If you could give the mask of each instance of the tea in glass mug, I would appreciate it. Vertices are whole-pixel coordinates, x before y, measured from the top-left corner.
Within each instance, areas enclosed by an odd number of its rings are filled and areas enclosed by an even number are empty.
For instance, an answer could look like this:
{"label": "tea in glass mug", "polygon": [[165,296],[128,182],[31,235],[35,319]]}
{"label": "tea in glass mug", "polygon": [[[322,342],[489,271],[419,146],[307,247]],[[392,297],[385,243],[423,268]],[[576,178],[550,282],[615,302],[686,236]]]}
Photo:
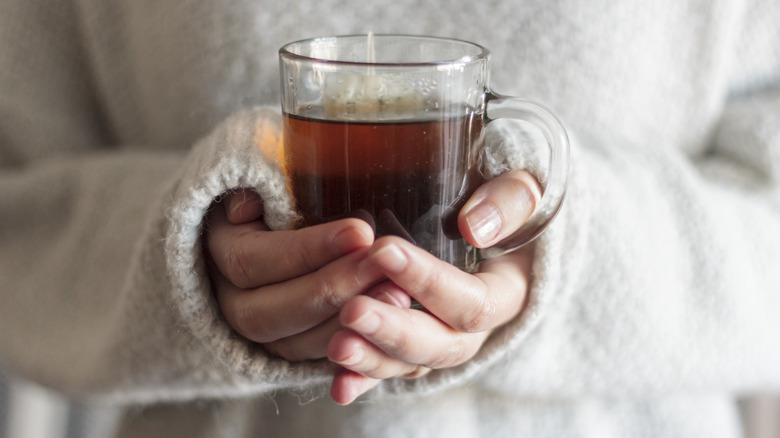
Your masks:
{"label": "tea in glass mug", "polygon": [[[463,270],[474,271],[481,260],[513,250],[538,236],[557,213],[565,191],[568,162],[568,142],[564,128],[551,112],[538,104],[492,93],[488,88],[489,54],[483,47],[464,41],[431,37],[371,34],[320,38],[291,43],[280,49],[283,125],[286,168],[303,227],[347,217],[359,217],[370,223],[378,236],[399,235]],[[515,118],[534,124],[545,136],[550,158],[542,199],[527,223],[517,232],[494,247],[478,250],[465,243],[457,227],[457,213],[484,179],[479,168],[479,156],[484,144],[483,127],[498,118]]]}

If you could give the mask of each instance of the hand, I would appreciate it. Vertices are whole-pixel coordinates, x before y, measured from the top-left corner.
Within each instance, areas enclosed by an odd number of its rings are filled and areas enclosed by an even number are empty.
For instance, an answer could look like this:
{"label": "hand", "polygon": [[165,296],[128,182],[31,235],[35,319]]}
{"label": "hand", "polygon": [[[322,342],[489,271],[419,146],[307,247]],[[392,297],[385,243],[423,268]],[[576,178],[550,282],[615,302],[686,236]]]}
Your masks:
{"label": "hand", "polygon": [[[370,246],[374,240],[373,232],[368,224],[356,219],[347,219],[293,231],[270,231],[262,221],[263,205],[259,196],[249,189],[227,195],[221,202],[215,202],[207,215],[205,245],[208,270],[220,309],[229,325],[245,338],[259,343],[270,353],[289,360],[299,360],[325,358],[327,342],[340,328],[338,313],[349,299],[368,290],[384,277],[379,271],[358,272],[359,263],[369,255]],[[391,299],[388,295],[374,296],[382,300]]]}
{"label": "hand", "polygon": [[[417,378],[433,369],[457,366],[471,359],[494,330],[517,316],[525,305],[533,252],[531,245],[482,263],[477,274],[470,275],[440,260],[400,238],[384,237],[377,240],[358,267],[363,273],[378,272],[392,280],[371,290],[373,296],[408,294],[422,304],[428,312],[410,309],[401,302],[381,301],[365,296],[355,296],[346,303],[339,316],[344,329],[337,332],[328,345],[327,358],[345,368],[335,376],[331,388],[331,396],[338,404],[347,404],[376,385],[380,379],[394,377]],[[537,181],[526,172],[512,170],[479,188],[460,212],[459,227],[466,240],[478,247],[489,246],[512,234],[530,215],[542,193]]]}

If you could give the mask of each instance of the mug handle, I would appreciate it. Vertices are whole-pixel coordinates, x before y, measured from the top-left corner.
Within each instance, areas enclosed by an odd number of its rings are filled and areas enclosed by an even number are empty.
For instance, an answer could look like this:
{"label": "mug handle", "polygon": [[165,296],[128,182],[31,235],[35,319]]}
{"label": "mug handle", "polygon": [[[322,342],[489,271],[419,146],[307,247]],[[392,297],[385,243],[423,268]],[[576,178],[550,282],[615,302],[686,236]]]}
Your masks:
{"label": "mug handle", "polygon": [[540,130],[547,142],[550,150],[546,182],[542,190],[542,196],[531,216],[517,231],[497,244],[480,250],[480,258],[485,259],[493,258],[514,250],[532,241],[542,233],[555,217],[560,209],[565,195],[568,175],[569,159],[569,141],[564,126],[552,112],[540,104],[519,98],[499,95],[491,92],[485,96],[485,125],[497,119],[517,119],[531,124]]}

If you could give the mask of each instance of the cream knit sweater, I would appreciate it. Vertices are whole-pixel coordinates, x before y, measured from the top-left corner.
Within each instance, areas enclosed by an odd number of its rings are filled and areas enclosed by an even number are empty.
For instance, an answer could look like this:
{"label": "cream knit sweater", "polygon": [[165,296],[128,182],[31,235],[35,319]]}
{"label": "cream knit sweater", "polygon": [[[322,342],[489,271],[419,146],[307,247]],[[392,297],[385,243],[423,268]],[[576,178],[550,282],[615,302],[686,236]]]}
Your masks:
{"label": "cream knit sweater", "polygon": [[[10,371],[74,396],[127,407],[116,435],[124,437],[262,436],[731,437],[741,434],[732,398],[740,393],[780,390],[780,25],[780,3],[770,0],[551,1],[547,0],[460,2],[401,0],[382,3],[350,0],[284,1],[85,0],[3,0],[0,9],[0,364]],[[412,381],[389,380],[352,407],[338,407],[324,396],[331,369],[326,362],[289,363],[269,356],[231,331],[219,314],[208,287],[199,244],[204,214],[211,201],[229,189],[254,186],[266,201],[266,221],[275,228],[288,227],[293,214],[280,169],[271,157],[279,137],[277,48],[285,42],[310,36],[366,32],[449,35],[481,43],[493,50],[493,86],[499,92],[538,100],[559,113],[572,134],[572,173],[564,210],[538,242],[528,309],[493,336],[471,362]],[[519,146],[519,134],[509,125],[497,133],[505,146]]]}

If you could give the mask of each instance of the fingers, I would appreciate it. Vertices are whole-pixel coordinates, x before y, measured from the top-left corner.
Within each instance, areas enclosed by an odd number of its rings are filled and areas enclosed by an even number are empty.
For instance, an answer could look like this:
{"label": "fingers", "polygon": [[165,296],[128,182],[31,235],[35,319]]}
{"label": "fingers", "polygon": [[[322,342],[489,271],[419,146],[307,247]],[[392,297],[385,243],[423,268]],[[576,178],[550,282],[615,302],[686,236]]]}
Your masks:
{"label": "fingers", "polygon": [[399,238],[390,236],[379,239],[371,248],[371,252],[361,263],[379,270],[395,284],[415,299],[429,311],[455,330],[469,332],[490,330],[504,323],[516,315],[522,305],[528,280],[526,271],[530,271],[530,257],[520,257],[528,251],[512,253],[483,264],[480,274],[470,275],[440,260],[423,250]]}
{"label": "fingers", "polygon": [[397,376],[416,377],[431,369],[457,366],[474,356],[489,332],[473,333],[458,332],[426,312],[398,308],[361,296],[351,300],[340,314],[342,325],[348,329],[336,333],[328,346],[328,358],[332,361],[369,377],[381,379]]}
{"label": "fingers", "polygon": [[[334,316],[313,328],[294,335],[263,344],[267,352],[291,361],[298,361],[312,359],[318,359],[326,357],[326,352],[328,343],[335,333],[342,329],[338,316]],[[409,308],[411,304],[411,298],[396,286],[389,283],[383,283],[373,288],[366,296],[399,308]]]}
{"label": "fingers", "polygon": [[510,235],[520,227],[530,216],[541,197],[541,188],[537,180],[528,172],[520,170],[514,170],[505,173],[490,181],[478,188],[461,210],[458,217],[458,227],[465,240],[476,247],[481,248],[492,246]]}
{"label": "fingers", "polygon": [[346,405],[352,402],[359,396],[373,388],[380,382],[380,380],[371,378],[350,370],[342,368],[337,372],[331,385],[331,397],[337,404]]}
{"label": "fingers", "polygon": [[290,361],[301,361],[305,360],[318,359],[326,357],[328,343],[335,333],[342,329],[338,316],[333,316],[317,326],[294,335],[278,339],[278,340],[262,344],[263,348],[269,353],[275,356],[283,358]]}
{"label": "fingers", "polygon": [[253,289],[242,289],[235,286],[223,276],[215,274],[214,279],[218,304],[227,321],[238,333],[251,340],[262,343],[270,342],[309,330],[337,313],[346,301],[358,294],[365,292],[374,284],[382,280],[382,273],[375,271],[364,273],[358,270],[359,262],[367,255],[368,249],[362,249],[337,259],[312,273]]}
{"label": "fingers", "polygon": [[474,276],[462,272],[399,239],[390,237],[377,240],[371,254],[362,263],[371,264],[391,278],[393,285],[422,303],[428,311],[420,311],[388,305],[366,296],[357,296],[346,303],[339,315],[344,330],[335,334],[328,345],[327,354],[330,360],[348,369],[372,379],[381,379],[395,376],[416,377],[434,369],[456,366],[472,358],[493,330],[518,314],[524,306],[530,275],[533,246],[528,246],[509,254],[484,262]]}
{"label": "fingers", "polygon": [[[315,271],[335,259],[359,248],[369,246],[373,241],[373,232],[368,224],[356,219],[347,219],[298,230],[280,231],[269,232],[267,227],[259,221],[233,225],[229,220],[224,208],[213,208],[209,215],[209,226],[206,238],[207,248],[214,263],[219,270],[230,282],[239,288],[245,289],[257,287],[300,276]],[[255,207],[239,207],[234,210],[236,217],[247,217],[251,216],[247,211]]]}
{"label": "fingers", "polygon": [[[364,393],[375,387],[381,380],[377,378],[373,378],[350,369],[341,368],[335,375],[331,385],[331,397],[337,404],[347,405]],[[364,296],[371,298],[388,305],[403,309],[409,309],[411,302],[410,297],[393,283],[385,282],[375,287]],[[347,336],[351,332],[344,331],[332,337],[328,348],[343,350],[345,347],[339,347],[339,337]],[[389,360],[394,360],[362,339],[365,348],[374,350],[375,354],[378,354]],[[412,377],[419,377],[424,373],[416,372]],[[420,370],[430,371],[429,369],[419,366]],[[347,356],[355,354],[347,352]]]}

